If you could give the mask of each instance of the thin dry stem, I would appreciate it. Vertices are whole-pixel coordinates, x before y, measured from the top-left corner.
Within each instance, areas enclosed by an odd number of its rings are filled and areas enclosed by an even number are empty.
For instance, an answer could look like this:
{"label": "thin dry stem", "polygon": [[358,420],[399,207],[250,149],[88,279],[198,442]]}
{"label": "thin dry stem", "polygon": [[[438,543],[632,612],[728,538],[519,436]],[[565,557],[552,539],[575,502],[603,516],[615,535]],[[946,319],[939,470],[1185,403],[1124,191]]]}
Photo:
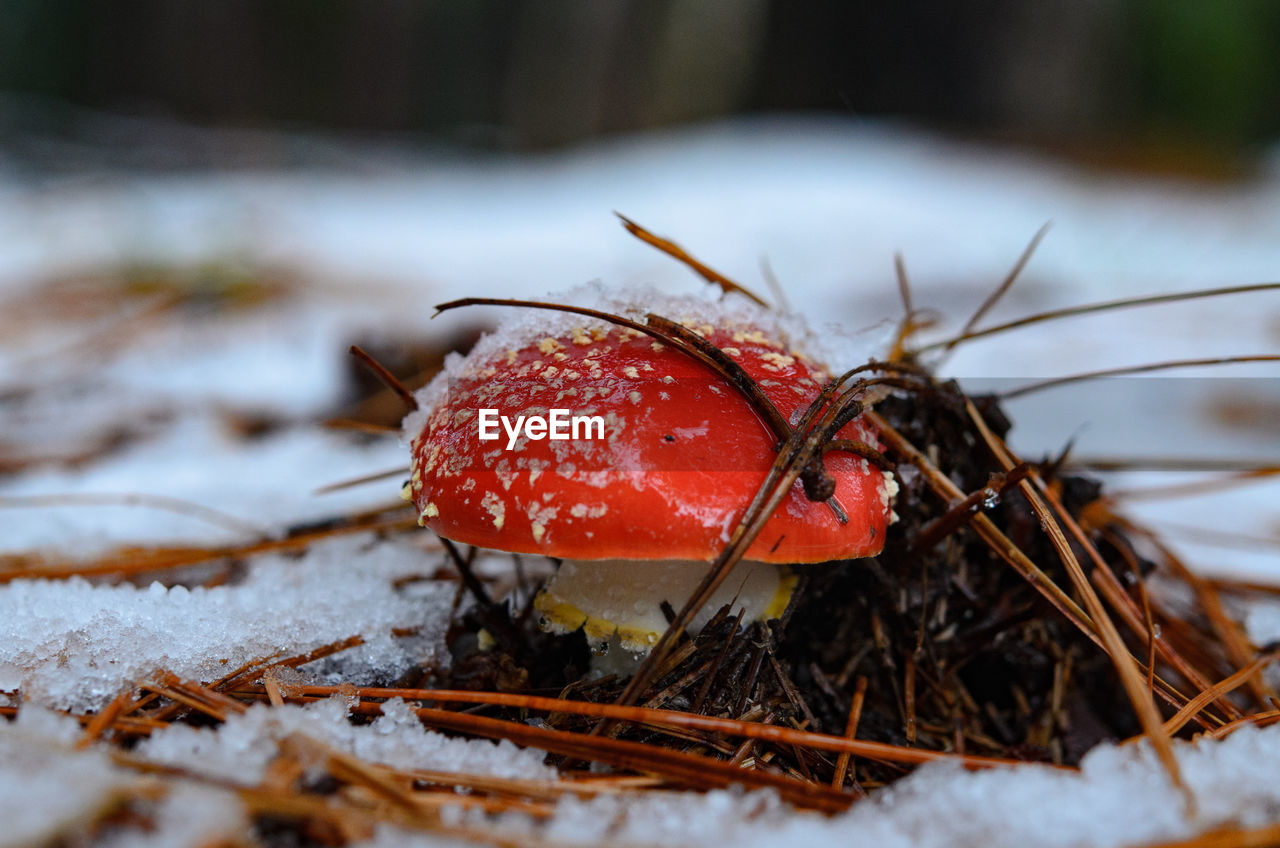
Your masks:
{"label": "thin dry stem", "polygon": [[381,382],[401,400],[409,411],[418,410],[418,402],[412,392],[396,377],[369,354],[357,345],[351,345],[348,352],[360,361]]}
{"label": "thin dry stem", "polygon": [[1174,716],[1165,722],[1165,732],[1171,735],[1183,727],[1195,714],[1214,701],[1222,698],[1260,672],[1280,655],[1280,649],[1258,657],[1254,662],[1195,696]]}
{"label": "thin dry stem", "polygon": [[[867,677],[859,675],[855,683],[855,691],[852,699],[844,734],[845,738],[851,740],[855,738],[861,715],[867,687]],[[847,771],[851,765],[852,752],[841,752],[837,762],[831,785],[838,789],[843,788]]]}
{"label": "thin dry stem", "polygon": [[[267,553],[305,549],[316,541],[343,535],[372,531],[408,530],[417,527],[417,517],[382,517],[380,513],[373,517],[360,517],[346,525],[299,533],[283,539],[262,541],[236,546],[196,548],[163,548],[132,551],[90,562],[44,564],[34,568],[15,569],[0,572],[0,584],[21,578],[61,579],[74,576],[89,577],[110,575],[123,577],[135,574],[172,569],[222,559],[243,557]],[[402,504],[394,508],[396,512],[404,512]]]}
{"label": "thin dry stem", "polygon": [[[963,326],[958,339],[966,336],[1004,296],[1018,279],[1051,226],[1051,222],[1046,222],[1036,232],[1004,279],[988,296]],[[945,350],[950,352],[960,340],[956,340],[946,346]]]}
{"label": "thin dry stem", "polygon": [[938,349],[949,349],[962,342],[985,337],[1042,322],[1082,315],[1133,307],[1237,294],[1261,292],[1280,289],[1280,282],[1263,283],[1199,290],[1169,294],[1109,301],[1059,309],[1031,315],[980,330],[973,330],[950,338],[924,345],[913,352],[914,356]]}
{"label": "thin dry stem", "polygon": [[1037,381],[998,394],[1001,399],[1009,399],[1055,387],[1108,377],[1146,373],[1188,367],[1280,361],[1280,355],[1263,354],[1175,360],[1097,370]]}
{"label": "thin dry stem", "polygon": [[738,292],[761,306],[768,308],[769,304],[754,293],[698,260],[674,242],[656,235],[620,213],[614,213],[622,222],[627,231],[637,238],[683,263],[709,282],[719,286],[725,292]]}

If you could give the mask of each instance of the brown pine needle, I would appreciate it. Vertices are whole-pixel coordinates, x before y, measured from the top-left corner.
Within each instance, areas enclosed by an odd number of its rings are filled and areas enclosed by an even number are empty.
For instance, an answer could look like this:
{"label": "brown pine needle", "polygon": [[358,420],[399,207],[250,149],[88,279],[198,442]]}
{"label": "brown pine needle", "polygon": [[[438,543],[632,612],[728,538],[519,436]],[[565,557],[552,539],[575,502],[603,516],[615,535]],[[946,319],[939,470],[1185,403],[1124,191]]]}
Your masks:
{"label": "brown pine needle", "polygon": [[373,435],[396,435],[400,432],[400,428],[394,426],[342,418],[326,419],[322,424],[325,428],[335,430],[346,430],[365,433]]}
{"label": "brown pine needle", "polygon": [[273,676],[265,676],[263,680],[263,686],[265,691],[272,706],[276,707],[280,707],[284,705],[284,701],[278,681]]}
{"label": "brown pine needle", "polygon": [[1216,739],[1224,738],[1242,727],[1248,725],[1263,727],[1280,722],[1280,710],[1270,710],[1251,714],[1221,727],[1205,732],[1206,737]]}
{"label": "brown pine needle", "polygon": [[1280,289],[1280,281],[1255,284],[1243,285],[1109,301],[1064,308],[1035,314],[980,330],[973,330],[951,338],[927,344],[915,350],[912,356],[938,349],[949,349],[960,343],[1047,321],[1125,308],[1236,294],[1250,293]]}
{"label": "brown pine needle", "polygon": [[1162,361],[1160,362],[1098,370],[1033,382],[999,394],[998,397],[1005,400],[1059,386],[1107,377],[1147,373],[1178,368],[1261,362],[1271,362],[1280,361],[1280,355],[1260,354]]}
{"label": "brown pine needle", "polygon": [[277,652],[270,655],[249,660],[217,680],[209,683],[210,688],[220,691],[225,691],[237,679],[252,672],[263,670],[277,659],[281,652]]}
{"label": "brown pine needle", "polygon": [[244,664],[217,681],[210,684],[209,688],[225,693],[257,676],[265,676],[273,669],[286,667],[295,668],[365,643],[363,637],[357,634],[352,636],[326,644],[299,655],[278,659],[278,655],[254,660]]}
{"label": "brown pine needle", "polygon": [[348,352],[359,360],[372,374],[390,390],[396,394],[410,411],[418,410],[418,403],[412,392],[382,365],[376,361],[373,357],[357,345],[351,345]]}
{"label": "brown pine needle", "polygon": [[917,733],[916,704],[916,661],[914,653],[907,653],[904,664],[903,702],[904,716],[904,736],[909,744],[915,744]]}
{"label": "brown pine needle", "polygon": [[[1105,599],[1120,616],[1131,632],[1142,637],[1146,642],[1150,651],[1155,651],[1192,685],[1201,689],[1208,688],[1210,677],[1196,668],[1173,647],[1163,635],[1157,635],[1153,622],[1149,614],[1149,599],[1145,591],[1145,584],[1139,583],[1144,605],[1141,609],[1124,589],[1110,568],[1098,556],[1095,560],[1094,583]],[[1229,720],[1241,716],[1239,709],[1227,699],[1223,699],[1217,704]],[[1064,521],[1074,521],[1054,500],[1053,505]],[[1154,666],[1149,664],[1147,670],[1150,691],[1155,678]],[[1197,721],[1203,724],[1207,721],[1215,723],[1219,720],[1213,716],[1197,717]],[[1138,571],[1137,563],[1133,563],[1134,572]]]}
{"label": "brown pine needle", "polygon": [[246,708],[243,703],[197,683],[182,680],[175,675],[166,672],[153,679],[139,682],[139,688],[155,693],[220,721],[225,720],[228,713],[243,712]]}
{"label": "brown pine needle", "polygon": [[81,749],[86,748],[99,738],[112,724],[125,708],[133,699],[133,692],[127,689],[121,692],[88,722],[83,734],[76,744],[76,748]]}
{"label": "brown pine needle", "polygon": [[[758,743],[757,739],[748,738],[743,741],[732,754],[728,761],[731,765],[740,766],[746,764]],[[767,725],[772,724],[775,719],[775,715],[771,710],[760,719],[760,723]],[[746,716],[752,716],[760,709],[757,705],[741,720],[752,720]]]}
{"label": "brown pine needle", "polygon": [[[126,715],[117,715],[112,720],[110,725],[116,732],[134,736],[147,736],[153,731],[169,727],[169,722],[155,719]],[[12,719],[16,717],[19,711],[19,706],[0,706],[0,715],[8,719]],[[97,716],[93,715],[71,715],[71,717],[87,728]]]}
{"label": "brown pine needle", "polygon": [[260,535],[265,531],[263,527],[225,512],[177,497],[140,493],[62,493],[28,496],[0,496],[0,508],[41,508],[71,506],[110,506],[141,507],[165,511],[189,517],[242,534]]}
{"label": "brown pine needle", "polygon": [[1229,472],[1273,471],[1280,468],[1274,459],[1245,460],[1226,458],[1192,457],[1117,457],[1096,456],[1092,457],[1072,457],[1065,466],[1074,469],[1085,469],[1104,472],[1138,470]]}
{"label": "brown pine needle", "polygon": [[[1194,811],[1194,798],[1182,780],[1170,737],[1165,731],[1158,709],[1146,687],[1138,664],[1133,658],[1070,546],[1057,519],[1046,504],[1046,500],[1053,502],[1064,522],[1073,529],[1076,541],[1092,554],[1098,567],[1106,569],[1085,535],[1056,500],[1036,473],[1018,484],[1058,553],[1078,594],[1082,599],[1111,659],[1142,726],[1173,784],[1183,795],[1187,811]],[[1008,471],[1020,464],[988,427],[976,407],[966,398],[966,407],[972,421],[1000,464]]]}
{"label": "brown pine needle", "polygon": [[1207,544],[1222,548],[1245,550],[1280,550],[1280,533],[1272,536],[1261,536],[1182,523],[1161,522],[1152,522],[1152,526],[1159,529],[1164,538],[1178,538],[1200,544]]}
{"label": "brown pine needle", "polygon": [[379,770],[349,754],[339,751],[300,733],[293,733],[281,741],[280,748],[283,753],[298,752],[307,760],[317,759],[325,763],[326,771],[339,780],[365,786],[378,795],[416,815],[421,812],[420,807],[409,792],[403,789]]}
{"label": "brown pine needle", "polygon": [[1280,584],[1258,580],[1250,580],[1233,577],[1216,576],[1202,578],[1204,582],[1220,592],[1239,594],[1259,594],[1273,596],[1280,594]]}
{"label": "brown pine needle", "polygon": [[1174,716],[1165,722],[1165,730],[1170,736],[1179,730],[1198,712],[1214,701],[1220,699],[1246,682],[1280,656],[1280,650],[1276,650],[1260,656],[1251,664],[1196,695]]}
{"label": "brown pine needle", "polygon": [[323,645],[308,652],[285,659],[272,664],[274,666],[281,666],[295,668],[335,654],[364,644],[364,639],[360,634],[355,635]]}
{"label": "brown pine needle", "polygon": [[[1105,648],[1088,615],[984,514],[977,514],[970,523],[974,531],[992,550],[1035,588],[1087,637],[1101,648]],[[866,419],[876,428],[883,442],[921,471],[929,487],[940,497],[952,503],[964,498],[964,493],[920,451],[875,412],[865,412]],[[1156,674],[1157,696],[1178,709],[1188,700]]]}
{"label": "brown pine needle", "polygon": [[500,777],[476,773],[446,772],[418,769],[402,772],[405,776],[419,782],[442,786],[459,787],[470,791],[550,802],[554,802],[567,795],[586,797],[626,793],[638,788],[646,789],[661,785],[654,778],[613,775],[591,775],[584,779],[572,779],[568,776],[558,780],[546,780]]}
{"label": "brown pine needle", "polygon": [[1239,828],[1233,827],[1212,831],[1185,839],[1156,843],[1150,843],[1143,848],[1272,848],[1280,844],[1280,823],[1249,828]]}
{"label": "brown pine needle", "polygon": [[623,316],[589,308],[556,303],[514,299],[468,297],[436,305],[437,314],[459,308],[479,305],[539,309],[575,314],[614,324],[646,335],[663,344],[670,346],[706,367],[741,395],[769,426],[779,441],[785,441],[791,432],[790,425],[743,367],[728,355],[679,323],[652,313],[648,314],[644,323]]}
{"label": "brown pine needle", "polygon": [[1051,226],[1051,222],[1046,222],[1039,228],[1002,282],[992,291],[964,325],[957,339],[946,346],[946,350],[950,350],[971,331],[1004,296],[1020,276]]}
{"label": "brown pine needle", "polygon": [[[1000,557],[1012,566],[1052,604],[1095,642],[1098,638],[1088,615],[1016,546],[995,525],[987,516],[979,513],[972,518],[972,526]],[[892,451],[898,453],[923,473],[928,484],[937,494],[950,502],[960,502],[967,496],[920,451],[875,412],[871,411],[864,415]]]}
{"label": "brown pine needle", "polygon": [[[427,702],[481,704],[620,720],[666,727],[676,727],[744,737],[777,744],[796,745],[839,753],[845,752],[878,760],[914,765],[939,760],[955,762],[972,769],[1009,765],[1018,761],[996,758],[961,755],[868,741],[735,719],[715,717],[679,711],[570,700],[502,692],[365,687],[299,686],[293,690],[299,695],[327,697],[345,690],[361,698],[397,698]],[[571,733],[585,740],[597,738]]]}
{"label": "brown pine needle", "polygon": [[725,292],[738,292],[765,308],[769,308],[769,304],[754,293],[698,260],[674,242],[656,235],[615,210],[615,214],[622,222],[624,227],[635,237],[681,262],[709,282],[719,286]]}
{"label": "brown pine needle", "polygon": [[[1258,657],[1239,624],[1227,615],[1217,591],[1212,584],[1197,575],[1183,563],[1167,545],[1154,534],[1130,524],[1130,528],[1136,533],[1144,536],[1162,555],[1167,566],[1192,589],[1212,628],[1226,649],[1227,654],[1236,667],[1244,667],[1252,664]],[[1249,677],[1249,687],[1261,704],[1277,694],[1261,674],[1257,673]]]}
{"label": "brown pine needle", "polygon": [[412,469],[401,466],[395,468],[369,474],[325,485],[314,490],[313,495],[321,495],[401,476],[408,476]]}
{"label": "brown pine needle", "polygon": [[315,828],[317,823],[335,838],[341,838],[341,844],[364,838],[371,838],[375,829],[375,821],[369,810],[356,808],[348,804],[336,803],[329,797],[261,787],[241,787],[234,790],[247,812],[254,816],[269,817],[276,820],[306,821],[309,828]]}
{"label": "brown pine needle", "polygon": [[[522,723],[420,707],[415,713],[429,726],[511,741],[517,744],[580,759],[604,763],[616,767],[655,774],[682,784],[700,788],[727,788],[737,783],[750,788],[772,788],[785,800],[798,806],[830,812],[838,812],[848,808],[851,797],[819,785],[806,783],[772,773],[742,769],[717,759],[599,735],[592,735],[535,727]],[[376,704],[361,705],[360,710],[374,712]]]}
{"label": "brown pine needle", "polygon": [[[859,675],[855,682],[855,691],[852,699],[844,734],[844,738],[851,740],[855,738],[861,715],[867,687],[867,678],[863,675]],[[851,764],[851,752],[840,752],[832,781],[832,787],[838,789],[843,788],[847,771]]]}
{"label": "brown pine needle", "polygon": [[990,475],[987,485],[973,492],[949,506],[946,512],[932,520],[919,531],[912,543],[913,551],[926,552],[973,518],[986,502],[1002,497],[1007,490],[1018,483],[1030,470],[1030,466],[1023,464],[1009,473],[995,472]]}
{"label": "brown pine needle", "polygon": [[1197,496],[1235,488],[1252,482],[1256,482],[1280,475],[1280,467],[1272,467],[1233,472],[1213,479],[1176,484],[1124,489],[1112,489],[1106,493],[1113,500],[1167,499]]}
{"label": "brown pine needle", "polygon": [[903,325],[907,324],[913,321],[916,310],[911,289],[910,280],[905,263],[905,258],[901,252],[895,252],[894,259],[895,277],[900,298],[903,308]]}
{"label": "brown pine needle", "polygon": [[1159,639],[1154,619],[1149,594],[1146,587],[1146,582],[1140,567],[1132,570],[1137,579],[1137,586],[1142,604],[1143,622],[1145,626],[1148,651],[1146,658],[1147,666],[1147,691],[1154,698],[1155,684],[1154,680]]}
{"label": "brown pine needle", "polygon": [[924,324],[918,320],[904,259],[901,253],[895,253],[894,262],[897,285],[903,308],[903,316],[898,326],[888,357],[890,362],[897,362],[905,359],[907,355],[906,350],[907,343]]}
{"label": "brown pine needle", "polygon": [[0,584],[21,578],[60,579],[75,576],[122,576],[171,569],[221,559],[304,549],[316,541],[348,534],[379,531],[407,530],[417,527],[417,518],[410,516],[376,517],[359,517],[348,525],[301,533],[283,539],[258,542],[245,545],[208,548],[163,548],[131,551],[85,563],[55,563],[32,568],[0,571]]}

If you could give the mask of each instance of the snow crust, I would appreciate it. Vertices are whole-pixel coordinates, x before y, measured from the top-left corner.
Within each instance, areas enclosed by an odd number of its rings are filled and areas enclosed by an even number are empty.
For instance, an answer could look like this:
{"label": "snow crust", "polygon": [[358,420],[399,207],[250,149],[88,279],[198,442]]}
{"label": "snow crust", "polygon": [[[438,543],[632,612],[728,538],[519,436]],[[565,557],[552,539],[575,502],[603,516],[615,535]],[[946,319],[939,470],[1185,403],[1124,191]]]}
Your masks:
{"label": "snow crust", "polygon": [[72,722],[24,709],[15,723],[0,722],[0,820],[5,824],[0,830],[0,846],[20,846],[36,844],[49,840],[69,825],[90,819],[111,801],[114,794],[128,785],[130,778],[114,768],[105,752],[74,752],[68,743],[76,728]]}
{"label": "snow crust", "polygon": [[[520,816],[509,815],[498,831],[513,835],[532,831],[556,844],[579,846],[603,844],[715,844],[767,848],[934,848],[1024,848],[1029,845],[1059,848],[1108,848],[1179,839],[1224,826],[1253,827],[1274,821],[1280,805],[1280,727],[1246,728],[1220,742],[1179,743],[1175,748],[1184,778],[1196,798],[1196,811],[1188,815],[1148,745],[1100,746],[1086,757],[1078,774],[1033,764],[968,773],[954,765],[932,764],[834,817],[796,812],[769,791],[747,793],[734,789],[705,793],[647,793],[640,797],[602,795],[586,800],[568,797],[560,802],[553,817],[540,827]],[[435,840],[388,828],[364,847],[437,845]],[[481,826],[486,820],[472,813],[457,816],[457,823]]]}
{"label": "snow crust", "polygon": [[[372,542],[366,538],[341,538],[313,546],[303,561],[281,555],[258,558],[239,584],[212,588],[173,586],[94,585],[77,578],[66,581],[18,580],[0,587],[0,689],[22,689],[24,697],[48,706],[82,711],[101,707],[124,687],[160,669],[202,681],[216,680],[251,660],[279,655],[282,659],[349,636],[363,635],[365,644],[333,656],[322,672],[310,671],[318,682],[367,682],[392,678],[415,664],[441,662],[445,656],[442,638],[454,589],[449,584],[421,582],[404,592],[393,589],[392,579],[431,572],[439,558],[403,541]],[[420,626],[419,636],[393,639],[391,629]]]}
{"label": "snow crust", "polygon": [[[324,495],[313,494],[321,486],[408,464],[407,457],[391,438],[372,443],[309,427],[295,427],[247,442],[210,415],[191,415],[170,423],[152,437],[86,466],[49,469],[20,478],[0,488],[0,552],[42,552],[51,557],[86,558],[125,545],[156,544],[218,545],[245,542],[295,524],[395,503],[395,479],[383,485]],[[150,507],[145,498],[173,498],[197,509]],[[143,495],[142,503],[127,503],[130,495]]]}
{"label": "snow crust", "polygon": [[[723,293],[717,286],[699,285],[690,291],[674,292],[647,285],[611,288],[597,281],[563,291],[533,298],[537,302],[563,304],[621,316],[644,325],[647,314],[654,314],[680,322],[688,320],[729,328],[756,328],[782,343],[789,351],[801,353],[821,363],[829,351],[817,342],[817,337],[802,315],[767,310],[738,292]],[[450,353],[440,374],[415,394],[419,408],[405,417],[401,435],[407,442],[423,429],[432,409],[440,403],[451,383],[469,376],[477,368],[503,358],[509,350],[522,350],[548,337],[568,337],[575,328],[615,330],[619,327],[604,320],[562,311],[529,307],[498,307],[498,325],[480,339],[466,356]],[[883,356],[883,349],[868,345],[858,363],[873,355]],[[675,288],[689,288],[688,282]]]}
{"label": "snow crust", "polygon": [[[32,704],[24,707],[15,722],[0,722],[0,823],[0,848],[48,844],[64,839],[72,844],[89,844],[78,835],[145,784],[143,777],[114,764],[103,747],[78,750],[71,744],[81,734],[77,722]],[[138,811],[150,819],[147,827],[125,824],[107,828],[91,843],[99,848],[133,846],[140,848],[176,848],[242,839],[248,830],[248,822],[241,802],[223,790],[175,779],[158,800],[140,802]]]}
{"label": "snow crust", "polygon": [[[1242,619],[1249,639],[1255,644],[1261,647],[1274,647],[1280,644],[1280,600],[1272,598],[1243,604],[1234,604],[1231,611]],[[1265,679],[1274,687],[1280,686],[1280,668],[1273,662],[1264,672]]]}
{"label": "snow crust", "polygon": [[177,724],[159,731],[139,745],[138,753],[149,760],[181,767],[210,777],[253,786],[262,780],[269,762],[277,756],[279,742],[296,733],[367,761],[402,769],[419,769],[512,778],[554,780],[556,771],[543,763],[543,752],[518,748],[510,742],[456,739],[425,729],[407,704],[397,698],[383,704],[383,714],[366,727],[349,724],[346,698],[336,697],[304,706],[285,705],[279,709],[261,705],[232,716],[218,728],[198,728]]}
{"label": "snow crust", "polygon": [[127,827],[110,830],[94,842],[100,848],[181,848],[247,841],[251,827],[245,806],[232,793],[189,781],[174,781],[159,800],[141,806],[140,812],[147,816],[147,826],[142,828]]}

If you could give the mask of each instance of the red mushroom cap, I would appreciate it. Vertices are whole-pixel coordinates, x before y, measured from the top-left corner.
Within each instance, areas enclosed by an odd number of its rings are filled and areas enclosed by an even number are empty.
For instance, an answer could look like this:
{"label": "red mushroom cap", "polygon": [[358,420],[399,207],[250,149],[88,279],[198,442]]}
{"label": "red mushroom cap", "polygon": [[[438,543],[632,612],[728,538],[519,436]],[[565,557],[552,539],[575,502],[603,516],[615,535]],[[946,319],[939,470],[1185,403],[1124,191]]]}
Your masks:
{"label": "red mushroom cap", "polygon": [[[452,367],[421,395],[427,406],[406,423],[412,437],[413,469],[409,490],[424,525],[451,540],[499,550],[572,559],[674,559],[710,561],[720,553],[776,457],[776,438],[743,397],[709,369],[676,350],[634,330],[607,325],[583,325],[531,338],[505,339],[512,347],[482,343],[473,354]],[[797,482],[746,554],[748,560],[787,563],[818,562],[875,555],[882,547],[894,482],[861,458],[834,451],[824,461],[849,520],[841,525],[827,504],[808,501]],[[830,378],[826,372],[755,326],[700,323],[683,322],[739,362],[789,421],[795,421]],[[568,409],[571,416],[601,416],[605,438],[531,439],[523,431],[511,450],[505,425],[497,424],[497,440],[480,440],[480,410],[495,410],[514,426],[518,416],[549,416],[551,409]],[[870,429],[856,419],[839,436],[876,444]]]}

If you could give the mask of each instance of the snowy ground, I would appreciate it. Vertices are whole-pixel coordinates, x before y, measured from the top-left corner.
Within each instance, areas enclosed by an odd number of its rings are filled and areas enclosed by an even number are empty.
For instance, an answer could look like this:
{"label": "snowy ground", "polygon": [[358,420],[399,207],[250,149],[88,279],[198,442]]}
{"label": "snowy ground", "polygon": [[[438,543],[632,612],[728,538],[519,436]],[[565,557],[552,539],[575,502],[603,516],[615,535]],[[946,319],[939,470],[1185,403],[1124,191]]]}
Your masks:
{"label": "snowy ground", "polygon": [[[345,349],[354,341],[444,338],[488,313],[430,319],[432,304],[463,295],[532,296],[594,280],[700,292],[690,273],[623,233],[611,209],[674,239],[730,276],[768,294],[759,263],[766,258],[793,309],[807,316],[837,366],[879,348],[899,315],[892,255],[904,253],[918,305],[940,308],[955,326],[1006,272],[1041,223],[1054,225],[1018,285],[989,321],[1078,302],[1280,279],[1280,172],[1235,186],[1156,182],[1086,172],[1024,154],[969,146],[893,128],[847,123],[755,122],[628,140],[526,160],[348,155],[340,168],[319,164],[275,172],[92,173],[34,178],[0,152],[0,564],[55,567],[130,546],[229,545],[277,535],[287,526],[395,504],[398,479],[316,496],[322,485],[408,464],[397,439],[328,431],[317,424],[355,399]],[[432,543],[382,542],[357,534],[292,554],[252,557],[232,584],[207,588],[22,579],[0,586],[0,687],[29,699],[17,724],[0,725],[0,818],[20,823],[0,835],[0,845],[32,842],[42,827],[89,817],[137,777],[97,750],[70,751],[76,729],[41,708],[93,708],[156,667],[206,681],[255,656],[297,653],[360,633],[367,643],[310,673],[315,680],[359,680],[442,659],[439,633],[454,589],[424,579],[394,591],[398,578],[429,576],[442,561]],[[745,843],[1118,845],[1172,838],[1221,824],[1277,821],[1280,730],[1263,730],[1182,749],[1195,786],[1206,787],[1197,821],[1172,812],[1157,768],[1135,750],[1095,752],[1080,777],[1027,769],[967,776],[931,767],[834,821],[793,812],[766,795],[665,796],[630,806],[611,798],[563,802],[542,835],[575,843],[663,844],[695,827]],[[1054,451],[1075,435],[1078,455],[1211,458],[1279,462],[1280,372],[1274,363],[1107,381],[1012,402],[1017,447],[1031,456]],[[1269,292],[1070,320],[961,346],[944,369],[981,386],[1163,359],[1280,352],[1280,294]],[[178,729],[159,734],[136,753],[163,763],[217,762],[300,731],[372,760],[407,757],[423,767],[546,778],[536,755],[497,750],[489,742],[446,743],[401,714],[353,730],[337,704],[271,714],[261,707],[215,731]],[[1164,531],[1196,568],[1280,582],[1280,484],[1270,481],[1204,497],[1135,502],[1130,511]],[[236,800],[203,784],[179,781],[159,807],[155,844],[196,844],[243,828]],[[1249,618],[1257,642],[1280,637],[1280,612],[1262,609]],[[1141,472],[1109,481],[1127,488],[1196,478],[1195,474]],[[236,281],[270,268],[272,286],[243,291]],[[184,268],[156,283],[138,268]],[[377,845],[403,844],[401,834],[382,832]],[[401,627],[421,627],[412,639],[390,638]]]}

